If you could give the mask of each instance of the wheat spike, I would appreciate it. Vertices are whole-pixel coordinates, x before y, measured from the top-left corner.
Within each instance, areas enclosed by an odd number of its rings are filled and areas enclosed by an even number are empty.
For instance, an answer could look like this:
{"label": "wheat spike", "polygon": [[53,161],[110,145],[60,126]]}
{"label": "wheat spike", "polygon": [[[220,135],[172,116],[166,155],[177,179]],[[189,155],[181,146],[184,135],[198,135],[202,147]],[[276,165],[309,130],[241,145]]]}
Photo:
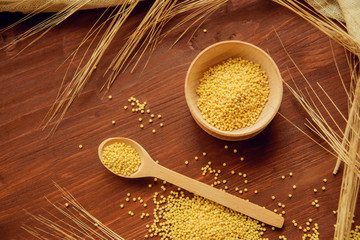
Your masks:
{"label": "wheat spike", "polygon": [[55,204],[46,198],[49,203],[52,206],[65,217],[65,219],[61,219],[48,211],[45,212],[51,217],[47,217],[40,215],[35,215],[25,211],[44,227],[38,227],[22,226],[22,228],[34,237],[38,239],[59,239],[74,240],[84,239],[116,240],[124,240],[123,238],[114,232],[89,213],[67,190],[54,183],[54,184],[62,194],[62,197],[69,205],[68,209],[59,203]]}

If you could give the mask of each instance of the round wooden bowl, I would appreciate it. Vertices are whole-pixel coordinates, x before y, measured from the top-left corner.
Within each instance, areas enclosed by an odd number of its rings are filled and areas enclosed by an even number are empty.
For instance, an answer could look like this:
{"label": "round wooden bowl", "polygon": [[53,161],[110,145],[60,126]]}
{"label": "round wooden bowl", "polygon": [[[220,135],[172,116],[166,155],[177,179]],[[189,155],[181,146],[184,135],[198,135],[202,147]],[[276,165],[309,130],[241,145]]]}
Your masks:
{"label": "round wooden bowl", "polygon": [[[192,62],[186,76],[185,85],[185,97],[192,116],[198,125],[209,134],[217,138],[225,140],[234,141],[244,140],[252,137],[260,133],[271,121],[275,116],[281,104],[283,92],[282,80],[280,72],[277,66],[271,57],[261,49],[251,44],[241,41],[223,41],[210,46],[201,52]],[[205,72],[211,67],[219,64],[229,58],[234,58],[237,57],[241,57],[244,59],[260,64],[263,71],[265,71],[268,77],[270,91],[269,95],[269,99],[256,122],[251,126],[230,131],[219,130],[204,120],[200,111],[197,106],[197,101],[199,97],[196,92],[197,89],[204,72]]]}

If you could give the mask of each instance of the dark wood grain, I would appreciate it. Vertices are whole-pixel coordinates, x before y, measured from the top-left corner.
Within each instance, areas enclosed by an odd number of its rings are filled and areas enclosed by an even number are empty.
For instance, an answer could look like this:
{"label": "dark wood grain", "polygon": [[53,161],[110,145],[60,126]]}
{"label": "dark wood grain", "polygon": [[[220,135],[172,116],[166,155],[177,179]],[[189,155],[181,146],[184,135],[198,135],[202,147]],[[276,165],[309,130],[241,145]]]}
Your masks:
{"label": "dark wood grain", "polygon": [[[291,83],[290,72],[301,90],[307,86],[283,49],[275,33],[275,28],[292,57],[314,86],[318,81],[329,94],[343,113],[347,115],[347,100],[336,70],[330,46],[331,41],[345,84],[349,85],[348,68],[343,49],[312,26],[288,10],[269,1],[230,1],[207,20],[190,39],[190,33],[171,49],[170,46],[183,29],[176,30],[161,41],[152,55],[146,54],[133,73],[128,70],[119,76],[107,95],[99,91],[106,79],[102,74],[124,42],[125,38],[140,20],[149,7],[145,4],[141,5],[119,33],[80,96],[74,103],[54,135],[46,139],[51,127],[41,131],[39,126],[54,100],[68,65],[60,65],[78,45],[93,23],[100,15],[103,10],[83,11],[75,14],[16,57],[14,56],[29,43],[30,39],[20,43],[11,49],[0,51],[0,239],[31,239],[30,235],[19,228],[24,224],[39,226],[24,210],[37,214],[43,214],[45,210],[54,211],[44,198],[61,202],[61,193],[53,186],[53,181],[68,189],[89,212],[126,239],[143,239],[146,232],[145,226],[151,220],[141,220],[138,216],[131,217],[118,206],[124,201],[127,192],[141,196],[150,204],[155,190],[160,190],[160,183],[150,190],[147,186],[153,179],[126,180],[115,176],[102,166],[97,156],[97,148],[101,141],[109,137],[120,136],[131,138],[142,144],[152,157],[168,168],[207,183],[212,183],[212,176],[201,176],[201,167],[211,160],[216,168],[223,169],[222,179],[228,179],[229,192],[235,194],[234,187],[244,188],[243,179],[230,174],[231,170],[242,171],[248,175],[247,193],[240,196],[271,209],[275,209],[279,201],[286,204],[285,227],[280,230],[272,231],[269,226],[265,236],[276,240],[280,234],[292,239],[300,239],[303,233],[291,225],[293,219],[303,226],[309,217],[319,224],[320,239],[331,239],[336,218],[332,212],[337,206],[342,175],[333,176],[332,172],[336,159],[300,132],[279,114],[262,133],[251,139],[240,142],[228,142],[216,139],[202,131],[191,118],[184,97],[184,81],[186,72],[193,58],[204,48],[218,41],[233,39],[247,41],[267,51],[278,65],[285,81]],[[139,116],[123,109],[130,95],[146,102],[153,112],[162,115],[163,128],[156,127],[156,134],[151,133],[152,126],[147,123],[142,131],[137,120]],[[303,126],[306,115],[286,88],[280,112],[325,147],[325,143]],[[0,35],[1,47],[17,35],[47,16],[41,15]],[[0,28],[5,27],[20,18],[21,14],[0,13]],[[342,128],[346,125],[323,94],[319,94]],[[70,73],[74,72],[81,57],[81,52],[70,66]],[[315,198],[320,201],[320,207],[316,209],[310,205]],[[194,156],[200,156],[204,151],[209,154],[198,161],[193,160]],[[324,184],[327,190],[313,194],[313,188],[320,189]],[[110,102],[106,97],[109,93],[114,97]],[[239,149],[237,155],[232,152],[233,148]],[[185,159],[191,162],[187,167],[184,163]],[[289,172],[294,172],[293,178],[288,177]],[[244,156],[246,161],[239,161],[240,156]],[[322,181],[323,177],[328,179],[326,185]],[[270,200],[272,195],[278,198],[274,201]],[[135,204],[128,207],[138,210]],[[287,176],[285,180],[280,179],[283,174]],[[207,34],[202,32],[203,27],[207,29]],[[83,150],[78,148],[79,143],[83,145]],[[227,163],[227,167],[221,167],[223,162]],[[292,199],[287,198],[289,193],[293,195]],[[229,150],[223,149],[227,143]],[[295,183],[297,190],[291,189]],[[260,193],[254,194],[255,188]]]}

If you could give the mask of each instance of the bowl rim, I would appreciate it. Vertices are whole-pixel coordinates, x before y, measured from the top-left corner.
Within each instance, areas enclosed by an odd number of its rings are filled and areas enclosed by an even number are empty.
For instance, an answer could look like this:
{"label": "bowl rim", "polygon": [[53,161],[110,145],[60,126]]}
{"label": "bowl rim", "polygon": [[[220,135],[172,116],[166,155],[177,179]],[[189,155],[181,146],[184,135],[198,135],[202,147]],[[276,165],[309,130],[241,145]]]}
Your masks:
{"label": "bowl rim", "polygon": [[[191,63],[188,69],[185,80],[185,96],[188,107],[193,118],[198,125],[209,134],[215,137],[226,140],[244,140],[254,136],[261,132],[273,119],[276,115],[282,101],[283,93],[283,87],[281,74],[279,69],[277,65],[270,55],[262,49],[255,45],[244,41],[236,40],[227,40],[218,42],[207,47],[198,54]],[[193,100],[190,99],[189,88],[188,84],[189,80],[189,76],[194,66],[201,57],[207,52],[211,49],[220,45],[224,45],[225,44],[238,44],[245,45],[257,51],[263,55],[271,64],[275,71],[278,80],[279,94],[276,99],[271,106],[265,105],[264,109],[269,107],[269,112],[263,119],[263,124],[258,125],[254,124],[248,127],[237,129],[231,131],[227,131],[221,130],[213,126],[204,119],[202,117],[200,110],[198,109],[200,113],[200,117],[196,114],[194,109],[189,105]]]}

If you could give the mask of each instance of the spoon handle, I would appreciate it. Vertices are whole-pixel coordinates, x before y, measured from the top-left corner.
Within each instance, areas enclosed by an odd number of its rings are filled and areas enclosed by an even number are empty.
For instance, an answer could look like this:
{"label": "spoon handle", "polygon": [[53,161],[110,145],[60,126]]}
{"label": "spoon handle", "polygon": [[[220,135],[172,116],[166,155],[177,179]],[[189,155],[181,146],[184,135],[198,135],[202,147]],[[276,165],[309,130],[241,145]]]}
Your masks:
{"label": "spoon handle", "polygon": [[157,177],[168,182],[178,186],[186,190],[195,194],[203,197],[248,216],[269,225],[274,226],[278,228],[282,228],[284,222],[284,218],[277,214],[265,208],[230,194],[188,177],[173,171],[162,166],[157,164],[156,170],[152,173]]}

